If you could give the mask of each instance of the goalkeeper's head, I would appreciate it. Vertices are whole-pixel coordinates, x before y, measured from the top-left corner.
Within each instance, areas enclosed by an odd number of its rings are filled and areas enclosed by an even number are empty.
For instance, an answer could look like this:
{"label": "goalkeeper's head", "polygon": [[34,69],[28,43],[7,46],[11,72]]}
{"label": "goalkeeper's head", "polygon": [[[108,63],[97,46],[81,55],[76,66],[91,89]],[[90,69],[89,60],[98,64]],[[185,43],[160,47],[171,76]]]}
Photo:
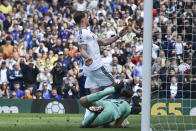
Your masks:
{"label": "goalkeeper's head", "polygon": [[131,102],[131,99],[133,95],[133,92],[129,90],[125,89],[127,90],[122,90],[120,94],[120,98],[123,99],[129,103]]}

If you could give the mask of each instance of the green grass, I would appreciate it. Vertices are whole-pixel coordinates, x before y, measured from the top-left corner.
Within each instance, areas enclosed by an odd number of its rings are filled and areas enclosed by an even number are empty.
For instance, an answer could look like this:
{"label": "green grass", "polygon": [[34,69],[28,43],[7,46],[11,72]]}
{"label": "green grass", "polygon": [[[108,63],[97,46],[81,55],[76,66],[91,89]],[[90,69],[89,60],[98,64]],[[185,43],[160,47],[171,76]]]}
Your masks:
{"label": "green grass", "polygon": [[[0,114],[0,131],[100,131],[100,130],[103,131],[121,131],[122,129],[114,129],[104,128],[104,129],[98,128],[79,128],[80,122],[82,121],[83,115],[79,114],[54,115],[42,114]],[[131,126],[128,128],[123,129],[124,131],[139,131],[140,129],[140,116],[129,116],[128,119],[131,123]]]}
{"label": "green grass", "polygon": [[[139,115],[130,115],[127,120],[131,123],[129,128],[120,129],[98,128],[79,128],[80,122],[82,121],[83,115],[81,114],[72,114],[58,115],[38,114],[0,114],[0,131],[101,131],[122,131],[120,130],[127,131],[140,131],[141,116]],[[182,131],[187,130],[196,129],[196,125],[193,126],[190,124],[196,124],[196,117],[192,117],[192,118],[188,116],[183,117],[177,116],[179,117],[169,116],[161,116],[157,117],[152,117],[152,121],[153,125],[158,131],[173,130],[180,130]]]}

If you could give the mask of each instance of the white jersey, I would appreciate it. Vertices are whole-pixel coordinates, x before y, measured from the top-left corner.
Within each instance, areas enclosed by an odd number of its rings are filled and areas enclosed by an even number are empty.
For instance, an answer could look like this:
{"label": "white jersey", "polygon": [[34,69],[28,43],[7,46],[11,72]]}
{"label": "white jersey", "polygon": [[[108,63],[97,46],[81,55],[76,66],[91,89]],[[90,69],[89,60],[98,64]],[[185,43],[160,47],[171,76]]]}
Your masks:
{"label": "white jersey", "polygon": [[75,41],[79,43],[78,44],[79,46],[85,44],[83,45],[87,45],[87,54],[93,59],[93,63],[89,66],[85,66],[84,64],[84,71],[87,70],[87,71],[91,71],[96,70],[102,66],[103,66],[103,65],[100,53],[100,49],[97,40],[98,42],[98,37],[94,33],[87,29],[78,29],[80,30],[76,33],[75,37]]}

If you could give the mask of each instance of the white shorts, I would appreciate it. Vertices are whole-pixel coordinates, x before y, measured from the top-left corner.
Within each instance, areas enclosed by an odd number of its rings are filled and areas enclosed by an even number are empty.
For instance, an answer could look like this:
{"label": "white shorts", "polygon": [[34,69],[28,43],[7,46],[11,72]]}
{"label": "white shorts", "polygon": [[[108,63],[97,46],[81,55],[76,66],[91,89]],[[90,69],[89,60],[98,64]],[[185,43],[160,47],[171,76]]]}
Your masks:
{"label": "white shorts", "polygon": [[96,88],[103,87],[107,87],[113,84],[114,83],[114,79],[112,75],[105,66],[101,66],[101,67],[94,71],[90,71],[86,73],[87,78],[85,84],[85,88]]}

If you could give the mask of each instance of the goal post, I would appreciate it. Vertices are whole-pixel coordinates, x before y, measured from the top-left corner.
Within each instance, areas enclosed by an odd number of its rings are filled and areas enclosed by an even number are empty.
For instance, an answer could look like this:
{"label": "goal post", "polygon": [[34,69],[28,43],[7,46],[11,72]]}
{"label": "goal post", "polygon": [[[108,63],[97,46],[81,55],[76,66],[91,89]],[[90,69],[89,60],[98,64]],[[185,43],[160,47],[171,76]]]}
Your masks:
{"label": "goal post", "polygon": [[175,1],[163,0],[144,0],[144,10],[142,10],[144,14],[143,51],[142,84],[142,102],[141,131],[166,131],[177,130],[196,131],[196,61],[196,41],[195,37],[196,31],[196,1],[188,0]]}
{"label": "goal post", "polygon": [[142,69],[143,73],[143,81],[142,85],[144,85],[142,91],[143,89],[142,102],[142,112],[141,127],[141,131],[150,131],[150,119],[151,113],[150,115],[151,103],[151,74],[152,56],[152,24],[153,16],[152,18],[153,10],[153,0],[144,0],[144,28],[143,43],[144,48],[143,53],[143,65]]}

